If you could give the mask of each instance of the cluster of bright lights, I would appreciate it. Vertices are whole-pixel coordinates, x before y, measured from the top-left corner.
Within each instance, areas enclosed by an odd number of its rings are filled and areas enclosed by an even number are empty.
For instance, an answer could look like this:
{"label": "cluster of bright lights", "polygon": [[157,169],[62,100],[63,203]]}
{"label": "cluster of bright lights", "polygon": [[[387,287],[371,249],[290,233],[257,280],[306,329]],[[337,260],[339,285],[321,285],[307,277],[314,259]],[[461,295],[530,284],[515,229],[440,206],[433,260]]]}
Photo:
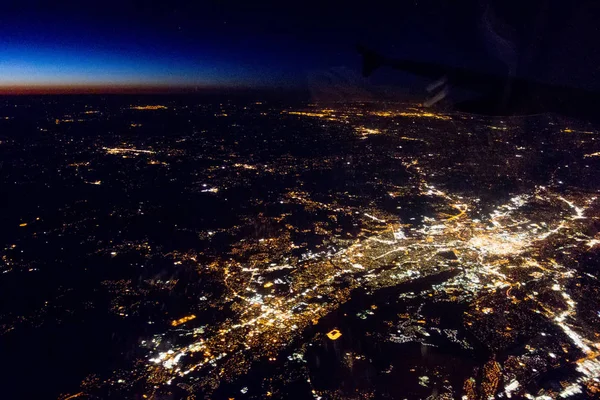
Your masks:
{"label": "cluster of bright lights", "polygon": [[[574,272],[555,261],[538,257],[536,250],[547,240],[575,241],[567,232],[580,230],[577,226],[588,218],[588,211],[597,199],[586,194],[560,194],[542,186],[514,196],[484,216],[478,214],[480,199],[454,195],[442,186],[429,183],[426,168],[416,159],[402,159],[401,165],[415,173],[420,196],[428,197],[443,210],[432,216],[422,216],[413,224],[402,225],[397,216],[373,206],[343,206],[336,202],[311,198],[310,193],[299,190],[290,191],[280,198],[280,203],[302,206],[308,211],[328,212],[333,219],[339,213],[353,218],[362,229],[352,240],[331,239],[329,244],[317,250],[308,248],[295,258],[288,255],[300,246],[283,237],[265,237],[255,240],[243,239],[235,246],[236,258],[221,259],[215,269],[221,276],[225,292],[223,297],[234,314],[218,325],[197,330],[193,314],[173,321],[165,335],[177,335],[187,338],[164,352],[164,344],[149,347],[146,368],[155,385],[190,381],[209,376],[218,381],[228,374],[240,373],[225,370],[230,361],[248,367],[251,358],[264,357],[271,362],[305,328],[314,324],[348,299],[352,290],[358,287],[374,290],[458,268],[463,273],[431,288],[429,295],[443,293],[450,297],[472,300],[500,290],[510,302],[519,303],[513,292],[525,288],[535,307],[532,311],[541,315],[564,334],[564,339],[584,353],[586,358],[577,362],[578,377],[560,392],[561,398],[577,394],[591,380],[597,380],[600,375],[599,344],[578,328],[576,303],[566,287]],[[401,322],[388,339],[400,343],[417,341],[426,346],[433,330],[466,349],[472,346],[455,331],[428,326],[426,319],[412,318]],[[532,395],[523,392],[523,384],[513,378],[505,380],[504,388],[499,388],[500,366],[494,362],[488,365],[490,382],[485,391],[492,393],[501,390],[507,398]],[[565,306],[558,309],[542,302],[536,292],[529,292],[524,276],[551,282],[545,289],[556,293]],[[415,110],[397,112],[372,112],[377,117],[413,117],[447,120],[451,117]],[[307,111],[290,111],[286,114],[338,121],[345,118],[344,114],[330,109]],[[547,219],[533,219],[529,210],[540,205],[559,210]],[[600,240],[580,234],[574,244],[584,251],[594,248]],[[108,154],[149,153],[154,151],[129,148],[103,148]],[[483,304],[476,309],[479,316],[490,318],[500,311],[492,305]],[[364,137],[380,134],[381,130],[360,125],[354,130]],[[261,170],[260,165],[237,163],[228,165],[247,171]],[[335,329],[322,333],[331,340],[338,340],[345,332]],[[218,187],[203,183],[199,191],[209,193],[222,193]],[[403,197],[398,187],[387,187],[386,191],[393,199]],[[358,318],[365,319],[377,311],[370,308],[357,314]],[[519,279],[510,269],[522,271]],[[503,331],[510,332],[514,327],[502,326]],[[557,355],[551,351],[547,356],[557,360]],[[285,277],[273,273],[285,270]],[[405,136],[402,140],[422,140]],[[418,296],[414,292],[400,296]]]}

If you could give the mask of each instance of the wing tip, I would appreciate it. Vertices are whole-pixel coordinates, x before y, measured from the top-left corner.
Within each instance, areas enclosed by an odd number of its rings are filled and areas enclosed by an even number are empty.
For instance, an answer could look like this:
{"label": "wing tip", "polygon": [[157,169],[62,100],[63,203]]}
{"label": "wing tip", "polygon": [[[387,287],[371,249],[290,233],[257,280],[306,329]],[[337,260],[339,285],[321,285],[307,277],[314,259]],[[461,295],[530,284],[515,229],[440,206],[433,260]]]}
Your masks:
{"label": "wing tip", "polygon": [[365,46],[361,44],[358,44],[357,47],[358,52],[363,56],[362,74],[365,78],[369,76],[377,69],[383,64],[383,58],[379,54],[374,51],[369,49]]}

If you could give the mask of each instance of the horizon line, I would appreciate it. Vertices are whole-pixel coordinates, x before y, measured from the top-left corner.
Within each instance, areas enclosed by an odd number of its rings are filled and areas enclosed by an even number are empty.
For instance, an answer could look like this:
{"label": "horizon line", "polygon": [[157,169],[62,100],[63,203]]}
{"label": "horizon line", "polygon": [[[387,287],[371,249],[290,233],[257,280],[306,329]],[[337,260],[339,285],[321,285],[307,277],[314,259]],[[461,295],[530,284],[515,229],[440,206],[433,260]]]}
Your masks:
{"label": "horizon line", "polygon": [[96,94],[100,95],[105,94],[190,94],[217,91],[250,91],[254,90],[259,91],[263,90],[276,91],[296,91],[300,88],[269,87],[265,86],[237,85],[180,85],[158,84],[66,84],[45,85],[45,84],[34,85],[21,85],[17,84],[5,85],[0,84],[0,95],[48,95],[71,94]]}

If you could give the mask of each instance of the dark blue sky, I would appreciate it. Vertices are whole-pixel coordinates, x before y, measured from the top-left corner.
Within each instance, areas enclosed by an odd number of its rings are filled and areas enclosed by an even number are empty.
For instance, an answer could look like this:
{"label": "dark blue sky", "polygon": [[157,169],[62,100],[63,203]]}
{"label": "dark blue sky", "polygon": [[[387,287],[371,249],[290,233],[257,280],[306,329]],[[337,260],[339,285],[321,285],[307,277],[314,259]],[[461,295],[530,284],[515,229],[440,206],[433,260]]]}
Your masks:
{"label": "dark blue sky", "polygon": [[[293,87],[306,85],[307,77],[334,67],[344,66],[349,70],[360,71],[360,60],[353,46],[360,41],[391,55],[477,68],[486,68],[499,61],[482,34],[481,13],[491,1],[464,1],[459,5],[436,1],[416,0],[380,6],[366,2],[355,5],[337,5],[299,2],[257,6],[242,2],[199,2],[165,1],[161,3],[125,0],[61,2],[20,1],[4,3],[0,9],[0,86],[90,85],[250,86]],[[523,38],[547,35],[548,25],[556,24],[563,10],[546,1],[536,1],[533,7],[508,12],[497,5],[494,15],[502,32],[508,32],[523,54],[530,50],[533,75],[542,75],[540,65],[547,62],[548,44],[538,41],[528,48]],[[540,14],[546,25],[537,30],[535,21]],[[387,83],[393,80],[383,72],[377,79]],[[554,69],[564,70],[564,65],[555,57],[552,62],[562,64]]]}

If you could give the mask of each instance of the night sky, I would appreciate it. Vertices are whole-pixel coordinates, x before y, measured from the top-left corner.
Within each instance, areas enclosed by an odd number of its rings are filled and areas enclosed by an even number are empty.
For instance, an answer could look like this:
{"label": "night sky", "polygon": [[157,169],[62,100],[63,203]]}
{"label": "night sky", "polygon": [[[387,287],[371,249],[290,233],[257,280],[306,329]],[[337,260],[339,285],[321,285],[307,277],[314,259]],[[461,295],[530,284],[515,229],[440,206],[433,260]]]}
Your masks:
{"label": "night sky", "polygon": [[[355,49],[357,43],[365,44],[391,56],[440,62],[451,65],[513,73],[547,81],[579,86],[597,86],[600,82],[598,40],[598,6],[586,1],[573,5],[550,1],[532,1],[520,6],[507,2],[479,1],[447,2],[415,0],[380,6],[371,1],[353,5],[338,5],[297,2],[282,2],[258,6],[235,2],[130,2],[125,1],[60,2],[16,1],[3,4],[0,10],[0,91],[16,92],[46,88],[79,90],[87,87],[126,88],[282,87],[286,88],[303,87],[331,69],[343,70],[349,76],[360,72],[360,59]],[[371,79],[377,84],[407,84],[414,78],[383,71]]]}

